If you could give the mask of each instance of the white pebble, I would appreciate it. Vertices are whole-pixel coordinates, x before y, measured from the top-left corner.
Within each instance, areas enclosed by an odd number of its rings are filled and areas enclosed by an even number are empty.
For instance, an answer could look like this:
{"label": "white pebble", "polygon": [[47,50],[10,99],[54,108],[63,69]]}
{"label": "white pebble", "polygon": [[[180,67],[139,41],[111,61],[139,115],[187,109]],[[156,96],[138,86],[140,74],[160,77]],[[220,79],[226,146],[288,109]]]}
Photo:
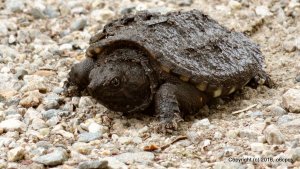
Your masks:
{"label": "white pebble", "polygon": [[264,6],[257,6],[255,10],[256,14],[263,17],[272,15],[272,14],[269,9],[268,7]]}
{"label": "white pebble", "polygon": [[275,144],[280,144],[284,143],[284,137],[282,133],[280,131],[276,126],[272,124],[273,125],[269,125],[265,130],[264,133],[266,140],[270,145]]}
{"label": "white pebble", "polygon": [[8,151],[7,155],[8,161],[14,161],[12,162],[17,161],[23,159],[25,154],[25,149],[22,147],[18,147],[13,149],[9,151]]}
{"label": "white pebble", "polygon": [[18,131],[25,130],[26,128],[26,127],[25,123],[22,122],[18,120],[14,119],[7,119],[9,120],[5,120],[0,123],[0,128],[2,128],[7,131]]}

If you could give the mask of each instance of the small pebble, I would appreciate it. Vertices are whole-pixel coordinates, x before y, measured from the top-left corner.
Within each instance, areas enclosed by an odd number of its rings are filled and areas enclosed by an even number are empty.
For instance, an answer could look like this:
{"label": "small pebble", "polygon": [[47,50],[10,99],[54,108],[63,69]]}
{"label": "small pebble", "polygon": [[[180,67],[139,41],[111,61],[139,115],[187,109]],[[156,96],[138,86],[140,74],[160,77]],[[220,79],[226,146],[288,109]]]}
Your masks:
{"label": "small pebble", "polygon": [[53,127],[54,126],[60,122],[61,118],[59,116],[55,116],[53,117],[48,120],[47,120],[46,124]]}
{"label": "small pebble", "polygon": [[81,98],[79,97],[72,97],[71,103],[75,106],[78,106],[79,102]]}
{"label": "small pebble", "polygon": [[109,168],[108,165],[108,161],[104,160],[96,160],[92,161],[87,161],[79,163],[78,168],[79,169],[104,169]]}
{"label": "small pebble", "polygon": [[36,146],[39,147],[46,149],[48,149],[52,147],[52,144],[50,142],[46,141],[40,141],[36,143]]}
{"label": "small pebble", "polygon": [[43,101],[44,107],[46,110],[50,109],[54,109],[59,108],[59,100],[60,100],[59,96],[55,93],[50,93],[45,97],[44,97]]}
{"label": "small pebble", "polygon": [[39,163],[49,166],[55,166],[63,164],[63,162],[67,160],[68,158],[67,153],[64,149],[58,148],[60,149],[56,149],[51,153],[34,158],[33,161]]}
{"label": "small pebble", "polygon": [[244,168],[242,167],[241,167],[241,163],[237,162],[231,162],[227,163],[223,162],[217,162],[213,164],[213,169],[226,169],[239,168]]}
{"label": "small pebble", "polygon": [[103,133],[104,131],[104,126],[97,124],[99,123],[92,122],[88,127],[88,131],[91,133],[98,133],[96,132]]}
{"label": "small pebble", "polygon": [[257,131],[246,129],[241,129],[240,131],[239,129],[239,134],[238,134],[241,138],[256,139],[257,139],[258,134]]}
{"label": "small pebble", "polygon": [[291,112],[296,113],[300,113],[300,89],[289,89],[288,91],[283,94],[282,99],[282,103],[284,107],[285,108]]}
{"label": "small pebble", "polygon": [[7,167],[7,163],[4,159],[0,159],[0,169],[6,169]]}
{"label": "small pebble", "polygon": [[286,50],[284,51],[291,52],[292,52],[296,50],[296,45],[294,39],[290,40],[288,40],[283,42],[283,48]]}
{"label": "small pebble", "polygon": [[299,128],[300,126],[300,118],[294,119],[294,121],[292,117],[290,120],[288,116],[287,118],[288,118],[287,122],[283,123],[282,125],[286,127],[292,127]]}
{"label": "small pebble", "polygon": [[296,43],[297,50],[300,50],[300,37],[298,35],[295,40],[295,45]]}
{"label": "small pebble", "polygon": [[201,147],[203,148],[209,146],[211,144],[211,140],[207,139],[205,139],[202,143]]}
{"label": "small pebble", "polygon": [[4,45],[0,45],[0,56],[1,54],[3,58],[8,58],[13,59],[19,56],[19,52],[16,50],[8,46]]}
{"label": "small pebble", "polygon": [[[16,42],[16,37],[14,35],[10,35],[8,41],[9,44],[12,44]],[[1,34],[1,27],[0,29],[0,36]]]}
{"label": "small pebble", "polygon": [[226,132],[226,137],[231,138],[236,138],[239,134],[239,130],[228,130],[230,131]]}
{"label": "small pebble", "polygon": [[78,141],[81,142],[88,142],[99,139],[102,135],[98,132],[94,133],[91,133],[87,132],[85,133],[81,133],[78,137]]}
{"label": "small pebble", "polygon": [[210,122],[209,119],[206,118],[201,120],[196,120],[193,124],[191,128],[197,129],[202,127],[206,127],[210,126]]}
{"label": "small pebble", "polygon": [[259,117],[264,115],[263,114],[261,111],[256,111],[254,112],[250,112],[250,116],[253,118]]}
{"label": "small pebble", "polygon": [[41,92],[42,93],[46,93],[47,89],[48,90],[45,84],[46,83],[46,79],[44,77],[36,75],[24,75],[23,80],[25,84],[24,85],[20,90],[22,92],[34,91],[37,90]]}
{"label": "small pebble", "polygon": [[140,137],[133,137],[132,140],[133,143],[137,144],[141,144],[143,141],[144,140]]}
{"label": "small pebble", "polygon": [[8,152],[7,157],[8,161],[12,161],[12,162],[16,161],[21,160],[24,158],[25,153],[25,149],[22,147],[18,147],[13,149],[9,151]]}
{"label": "small pebble", "polygon": [[264,6],[257,6],[255,9],[256,14],[263,17],[272,15],[272,13],[270,11],[268,7]]}
{"label": "small pebble", "polygon": [[258,136],[257,141],[260,143],[266,143],[266,139],[265,136]]}
{"label": "small pebble", "polygon": [[214,138],[217,139],[221,139],[223,135],[222,134],[222,133],[218,131],[214,133]]}
{"label": "small pebble", "polygon": [[54,87],[53,89],[53,93],[60,94],[64,91],[64,88],[58,87]]}
{"label": "small pebble", "polygon": [[18,120],[12,119],[7,119],[9,120],[5,120],[1,122],[0,123],[0,128],[4,129],[6,131],[22,131],[26,129],[26,127],[25,123],[22,122]]}
{"label": "small pebble", "polygon": [[280,131],[276,126],[272,124],[273,125],[269,125],[264,131],[264,134],[267,142],[271,145],[276,144],[283,144],[284,142],[284,137],[282,133]]}
{"label": "small pebble", "polygon": [[94,9],[91,13],[91,17],[96,19],[98,21],[106,21],[110,19],[114,16],[114,12],[108,9],[96,9],[95,11]]}
{"label": "small pebble", "polygon": [[277,121],[277,124],[281,125],[282,124],[289,122],[289,121],[293,120],[293,116],[292,118],[290,115],[282,115],[284,116],[280,116]]}
{"label": "small pebble", "polygon": [[82,154],[86,155],[90,154],[93,148],[93,147],[86,143],[81,142],[77,142],[73,144],[72,147],[78,152]]}
{"label": "small pebble", "polygon": [[31,15],[36,19],[44,19],[45,17],[45,15],[41,9],[37,8],[32,8],[30,11]]}
{"label": "small pebble", "polygon": [[79,30],[83,30],[87,23],[87,22],[86,18],[79,18],[77,19],[72,23],[70,27],[72,31]]}
{"label": "small pebble", "polygon": [[74,14],[72,15],[77,14],[82,14],[86,13],[86,9],[84,7],[80,6],[76,7],[71,9],[71,14]]}
{"label": "small pebble", "polygon": [[48,128],[43,128],[39,130],[39,134],[43,136],[46,136],[50,134],[50,129]]}
{"label": "small pebble", "polygon": [[118,140],[119,143],[124,144],[128,144],[132,143],[132,137],[122,136],[124,137],[119,137]]}
{"label": "small pebble", "polygon": [[59,50],[60,51],[65,51],[72,50],[73,49],[73,45],[69,43],[67,43],[60,45]]}
{"label": "small pebble", "polygon": [[297,81],[295,82],[300,82],[300,74],[298,75],[297,75],[295,79]]}
{"label": "small pebble", "polygon": [[84,108],[94,105],[94,104],[90,97],[86,96],[82,97],[81,97],[79,101],[78,107],[80,108]]}
{"label": "small pebble", "polygon": [[24,98],[20,100],[20,105],[22,105],[22,106],[27,108],[31,107],[35,107],[39,105],[41,103],[42,97],[42,96],[38,90],[33,90],[35,91],[32,91],[25,93]]}
{"label": "small pebble", "polygon": [[230,8],[234,10],[239,9],[242,7],[242,4],[239,2],[235,0],[230,0],[228,4]]}
{"label": "small pebble", "polygon": [[144,163],[152,161],[154,158],[154,154],[150,152],[137,152],[131,153],[127,152],[129,153],[123,153],[115,156],[115,158],[116,158],[120,161],[124,163],[128,163],[137,162]]}
{"label": "small pebble", "polygon": [[1,25],[0,23],[0,36],[4,36],[8,35],[8,29],[6,25],[2,23]]}
{"label": "small pebble", "polygon": [[180,6],[190,6],[193,2],[193,0],[175,0],[175,3],[179,5]]}
{"label": "small pebble", "polygon": [[250,146],[251,150],[255,152],[261,152],[265,150],[265,145],[262,143],[251,143]]}
{"label": "small pebble", "polygon": [[59,16],[59,11],[58,13],[57,9],[52,6],[48,5],[44,11],[44,13],[47,17],[51,18],[55,18],[55,17]]}
{"label": "small pebble", "polygon": [[0,111],[0,122],[4,120],[6,116],[6,113],[4,111]]}
{"label": "small pebble", "polygon": [[48,120],[51,119],[51,118],[59,115],[60,111],[61,110],[55,109],[49,109],[51,110],[43,111],[42,112],[43,119],[44,118]]}
{"label": "small pebble", "polygon": [[74,138],[74,134],[70,132],[63,130],[59,130],[54,132],[57,134],[60,134],[61,135],[65,138],[71,140],[75,139]]}
{"label": "small pebble", "polygon": [[43,128],[46,128],[47,126],[45,121],[39,118],[34,118],[31,123],[31,127],[36,130]]}
{"label": "small pebble", "polygon": [[19,114],[13,114],[11,115],[7,115],[5,119],[7,120],[10,119],[21,120],[22,118],[23,117]]}
{"label": "small pebble", "polygon": [[269,106],[265,109],[266,113],[264,113],[265,115],[274,116],[281,116],[287,113],[282,107],[276,105],[272,105],[270,106]]}
{"label": "small pebble", "polygon": [[15,75],[19,80],[23,80],[24,75],[28,75],[28,72],[26,70],[22,69],[18,69]]}
{"label": "small pebble", "polygon": [[113,157],[106,157],[100,160],[102,160],[108,161],[108,168],[117,169],[128,169],[127,165],[124,163],[118,160],[117,158]]}
{"label": "small pebble", "polygon": [[300,159],[300,147],[298,147],[293,150],[292,159],[294,161],[299,161]]}
{"label": "small pebble", "polygon": [[203,139],[203,137],[200,132],[190,131],[188,133],[187,131],[187,136],[190,141],[195,144],[196,144],[200,143]]}
{"label": "small pebble", "polygon": [[6,8],[12,12],[21,12],[24,8],[24,1],[22,0],[14,1],[16,0],[6,0],[5,2]]}
{"label": "small pebble", "polygon": [[73,112],[75,107],[74,106],[71,102],[69,102],[65,103],[65,104],[62,109],[62,110],[66,111]]}
{"label": "small pebble", "polygon": [[233,148],[235,147],[225,147],[224,150],[224,156],[228,156],[226,157],[231,156],[232,156],[234,152],[235,152],[237,151]]}

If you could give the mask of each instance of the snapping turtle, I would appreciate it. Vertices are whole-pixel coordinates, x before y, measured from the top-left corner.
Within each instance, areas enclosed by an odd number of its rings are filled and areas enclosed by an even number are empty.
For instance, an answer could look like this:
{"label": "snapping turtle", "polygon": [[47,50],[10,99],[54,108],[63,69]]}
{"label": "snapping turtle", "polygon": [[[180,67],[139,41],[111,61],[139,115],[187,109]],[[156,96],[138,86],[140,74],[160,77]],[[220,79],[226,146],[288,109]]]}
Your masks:
{"label": "snapping turtle", "polygon": [[135,15],[128,15],[107,24],[102,31],[91,38],[89,47],[86,52],[86,59],[72,67],[68,81],[82,89],[86,89],[95,99],[111,110],[129,113],[143,111],[152,105],[156,106],[154,111],[160,116],[162,129],[176,129],[177,123],[185,113],[195,113],[212,98],[228,95],[243,87],[251,81],[256,85],[260,84],[271,85],[271,80],[262,68],[263,64],[263,57],[258,46],[241,33],[231,31],[222,26],[208,16],[196,10],[185,12],[171,12],[164,15],[157,13],[151,13],[146,11],[140,12]]}

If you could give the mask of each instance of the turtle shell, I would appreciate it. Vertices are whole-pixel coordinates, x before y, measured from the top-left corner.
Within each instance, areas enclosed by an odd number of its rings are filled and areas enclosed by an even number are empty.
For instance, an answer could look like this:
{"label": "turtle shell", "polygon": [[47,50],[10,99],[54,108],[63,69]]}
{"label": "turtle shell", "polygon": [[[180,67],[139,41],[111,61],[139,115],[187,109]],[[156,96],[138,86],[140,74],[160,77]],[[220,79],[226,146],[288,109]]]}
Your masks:
{"label": "turtle shell", "polygon": [[[93,57],[102,52],[104,48],[112,45],[133,46],[145,50],[150,58],[156,60],[160,65],[163,70],[175,76],[177,76],[182,80],[196,85],[199,90],[205,91],[210,90],[214,92],[221,88],[227,90],[227,94],[244,85],[252,78],[262,71],[263,57],[257,45],[244,35],[227,29],[208,16],[196,10],[185,12],[172,12],[162,15],[157,13],[141,12],[135,15],[128,15],[107,24],[101,33],[95,35],[90,41],[90,46],[87,50],[87,57]],[[214,96],[220,96],[222,92],[216,92]]]}

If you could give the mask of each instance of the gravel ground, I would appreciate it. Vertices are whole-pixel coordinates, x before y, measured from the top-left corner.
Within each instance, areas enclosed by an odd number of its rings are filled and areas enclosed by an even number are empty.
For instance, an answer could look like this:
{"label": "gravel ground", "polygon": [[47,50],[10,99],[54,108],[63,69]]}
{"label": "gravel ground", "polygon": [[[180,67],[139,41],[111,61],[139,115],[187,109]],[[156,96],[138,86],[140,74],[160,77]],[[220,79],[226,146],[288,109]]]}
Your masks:
{"label": "gravel ground", "polygon": [[[82,169],[101,168],[260,168],[300,168],[300,162],[300,55],[300,0],[273,0],[265,1],[229,0],[213,0],[209,1],[201,0],[117,0],[113,1],[95,0],[72,0],[68,1],[58,0],[7,0],[0,2],[0,124],[0,168],[31,168],[35,169],[52,168],[78,168]],[[84,58],[84,53],[90,37],[95,33],[101,30],[106,22],[123,14],[146,9],[165,13],[172,10],[199,9],[229,28],[249,35],[251,39],[259,44],[266,59],[266,69],[278,86],[270,89],[263,86],[256,89],[246,87],[231,98],[219,99],[214,104],[204,107],[199,114],[192,116],[180,126],[179,130],[170,135],[152,132],[152,127],[159,122],[156,118],[146,115],[125,116],[121,113],[111,112],[88,96],[76,97],[66,97],[62,95],[63,85],[71,66]]]}

